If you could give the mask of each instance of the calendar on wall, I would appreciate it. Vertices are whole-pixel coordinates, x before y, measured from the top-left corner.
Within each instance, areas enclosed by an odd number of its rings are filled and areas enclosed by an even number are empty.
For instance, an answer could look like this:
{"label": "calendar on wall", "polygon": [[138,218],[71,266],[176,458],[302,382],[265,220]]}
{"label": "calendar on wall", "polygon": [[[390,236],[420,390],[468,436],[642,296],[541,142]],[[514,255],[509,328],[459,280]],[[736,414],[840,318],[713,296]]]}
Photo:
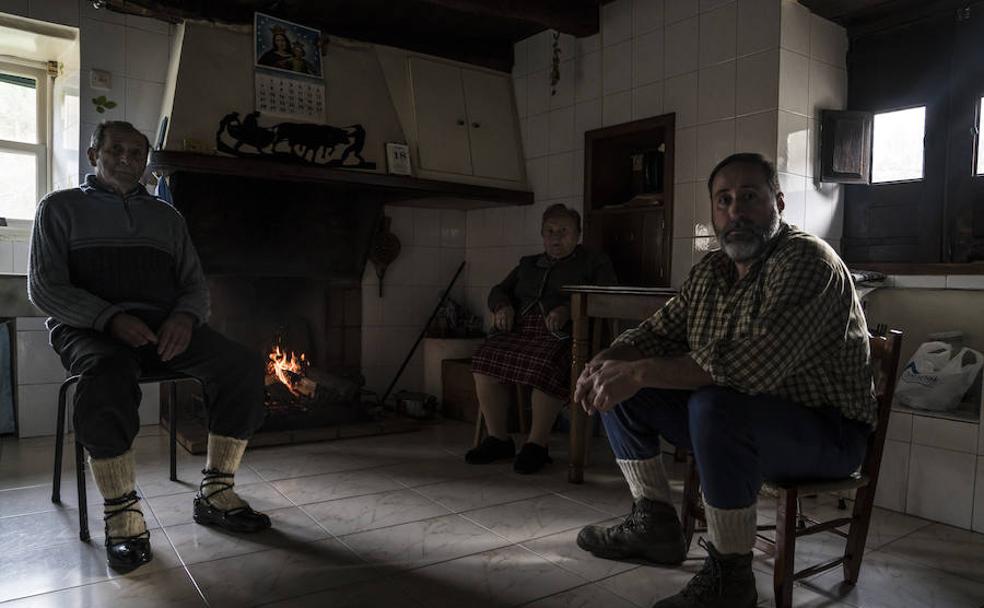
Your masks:
{"label": "calendar on wall", "polygon": [[277,115],[310,122],[323,122],[325,118],[325,86],[323,82],[287,78],[261,72],[257,70],[255,76],[256,110],[265,115]]}

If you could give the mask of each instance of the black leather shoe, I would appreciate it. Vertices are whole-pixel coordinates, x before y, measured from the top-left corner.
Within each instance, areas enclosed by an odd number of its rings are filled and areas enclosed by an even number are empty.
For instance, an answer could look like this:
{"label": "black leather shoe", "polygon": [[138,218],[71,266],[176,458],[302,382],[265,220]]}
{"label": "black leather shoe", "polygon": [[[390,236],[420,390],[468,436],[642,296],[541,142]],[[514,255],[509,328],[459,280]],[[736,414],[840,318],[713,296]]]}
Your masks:
{"label": "black leather shoe", "polygon": [[640,559],[662,565],[679,565],[686,557],[686,544],[681,524],[672,505],[639,498],[633,504],[632,512],[619,524],[606,528],[599,526],[587,526],[580,531],[577,538],[578,546],[598,557],[609,559]]}
{"label": "black leather shoe", "polygon": [[[251,533],[257,532],[270,528],[272,524],[270,518],[265,514],[255,511],[247,505],[227,510],[220,509],[210,502],[210,498],[221,492],[232,490],[233,484],[222,480],[226,478],[233,479],[232,475],[212,470],[203,470],[204,477],[198,494],[194,500],[194,520],[199,524],[219,527],[232,532]],[[211,487],[218,486],[216,490],[206,493],[206,487]]]}
{"label": "black leather shoe", "polygon": [[705,542],[703,538],[697,542],[709,552],[702,568],[688,583],[682,591],[675,595],[656,602],[652,608],[754,608],[757,604],[757,593],[754,576],[751,565],[753,557],[751,552],[740,555],[721,555],[711,542]]}
{"label": "black leather shoe", "polygon": [[150,562],[153,557],[149,539],[149,532],[146,537],[126,538],[106,538],[106,551],[108,564],[110,568],[119,573],[129,572],[146,563]]}
{"label": "black leather shoe", "polygon": [[545,465],[553,462],[548,453],[548,448],[537,444],[528,442],[523,445],[515,460],[513,468],[516,473],[525,474],[530,474],[535,473],[542,469]]}
{"label": "black leather shoe", "polygon": [[109,531],[109,521],[123,513],[129,512],[142,514],[139,510],[132,508],[139,500],[135,491],[115,499],[105,500],[104,505],[111,507],[122,507],[104,516],[106,524],[105,530],[106,536],[105,543],[108,566],[116,572],[123,573],[129,572],[140,566],[151,561],[153,557],[149,539],[149,531],[145,530],[136,536],[110,536]]}
{"label": "black leather shoe", "polygon": [[501,440],[491,436],[487,436],[479,445],[479,446],[468,451],[465,456],[466,462],[470,464],[488,464],[497,460],[510,459],[515,456],[515,444],[511,437],[506,440]]}

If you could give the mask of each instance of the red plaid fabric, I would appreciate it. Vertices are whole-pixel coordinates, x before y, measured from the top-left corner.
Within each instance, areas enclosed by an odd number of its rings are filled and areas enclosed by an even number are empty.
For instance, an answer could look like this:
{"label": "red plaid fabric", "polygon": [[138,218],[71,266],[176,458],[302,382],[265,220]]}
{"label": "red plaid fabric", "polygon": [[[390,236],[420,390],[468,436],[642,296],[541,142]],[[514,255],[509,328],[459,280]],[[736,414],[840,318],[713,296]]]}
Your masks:
{"label": "red plaid fabric", "polygon": [[570,340],[560,340],[547,330],[543,316],[535,308],[518,320],[512,331],[491,336],[486,341],[474,354],[472,360],[472,372],[484,374],[505,381],[532,386],[554,397],[567,399],[569,392],[571,357]]}

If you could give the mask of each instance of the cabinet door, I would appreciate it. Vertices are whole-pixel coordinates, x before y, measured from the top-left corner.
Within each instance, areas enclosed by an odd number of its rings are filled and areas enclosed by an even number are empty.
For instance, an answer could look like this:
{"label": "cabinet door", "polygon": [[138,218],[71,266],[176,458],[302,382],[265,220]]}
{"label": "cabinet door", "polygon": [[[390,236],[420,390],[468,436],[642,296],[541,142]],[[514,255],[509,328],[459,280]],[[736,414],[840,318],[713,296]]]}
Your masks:
{"label": "cabinet door", "polygon": [[411,78],[413,90],[414,110],[418,135],[418,161],[421,169],[468,175],[473,174],[469,142],[467,115],[461,80],[461,69],[444,63],[413,57],[410,61]]}
{"label": "cabinet door", "polygon": [[462,78],[468,115],[473,169],[476,176],[515,181],[522,180],[522,170],[520,164],[520,147],[517,135],[516,116],[514,110],[511,78],[474,70],[462,69]]}
{"label": "cabinet door", "polygon": [[591,214],[587,231],[589,245],[606,253],[612,259],[620,284],[633,286],[664,287],[669,286],[669,275],[670,261],[665,254],[664,242],[667,237],[665,217],[662,209],[641,211],[617,212],[595,212]]}

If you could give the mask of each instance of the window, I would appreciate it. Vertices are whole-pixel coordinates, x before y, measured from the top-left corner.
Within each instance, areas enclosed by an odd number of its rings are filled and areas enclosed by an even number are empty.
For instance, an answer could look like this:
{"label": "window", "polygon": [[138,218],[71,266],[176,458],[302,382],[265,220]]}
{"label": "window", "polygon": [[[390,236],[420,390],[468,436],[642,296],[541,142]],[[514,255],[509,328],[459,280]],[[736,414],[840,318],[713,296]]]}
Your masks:
{"label": "window", "polygon": [[982,137],[982,132],[984,132],[984,96],[980,100],[978,111],[977,138],[976,168],[975,175],[984,175],[984,137]]}
{"label": "window", "polygon": [[32,220],[39,195],[48,191],[47,156],[48,144],[47,75],[43,69],[0,63],[0,185],[0,217],[18,220]]}
{"label": "window", "polygon": [[879,183],[916,180],[924,179],[924,156],[925,106],[895,111],[874,114],[871,183]]}

